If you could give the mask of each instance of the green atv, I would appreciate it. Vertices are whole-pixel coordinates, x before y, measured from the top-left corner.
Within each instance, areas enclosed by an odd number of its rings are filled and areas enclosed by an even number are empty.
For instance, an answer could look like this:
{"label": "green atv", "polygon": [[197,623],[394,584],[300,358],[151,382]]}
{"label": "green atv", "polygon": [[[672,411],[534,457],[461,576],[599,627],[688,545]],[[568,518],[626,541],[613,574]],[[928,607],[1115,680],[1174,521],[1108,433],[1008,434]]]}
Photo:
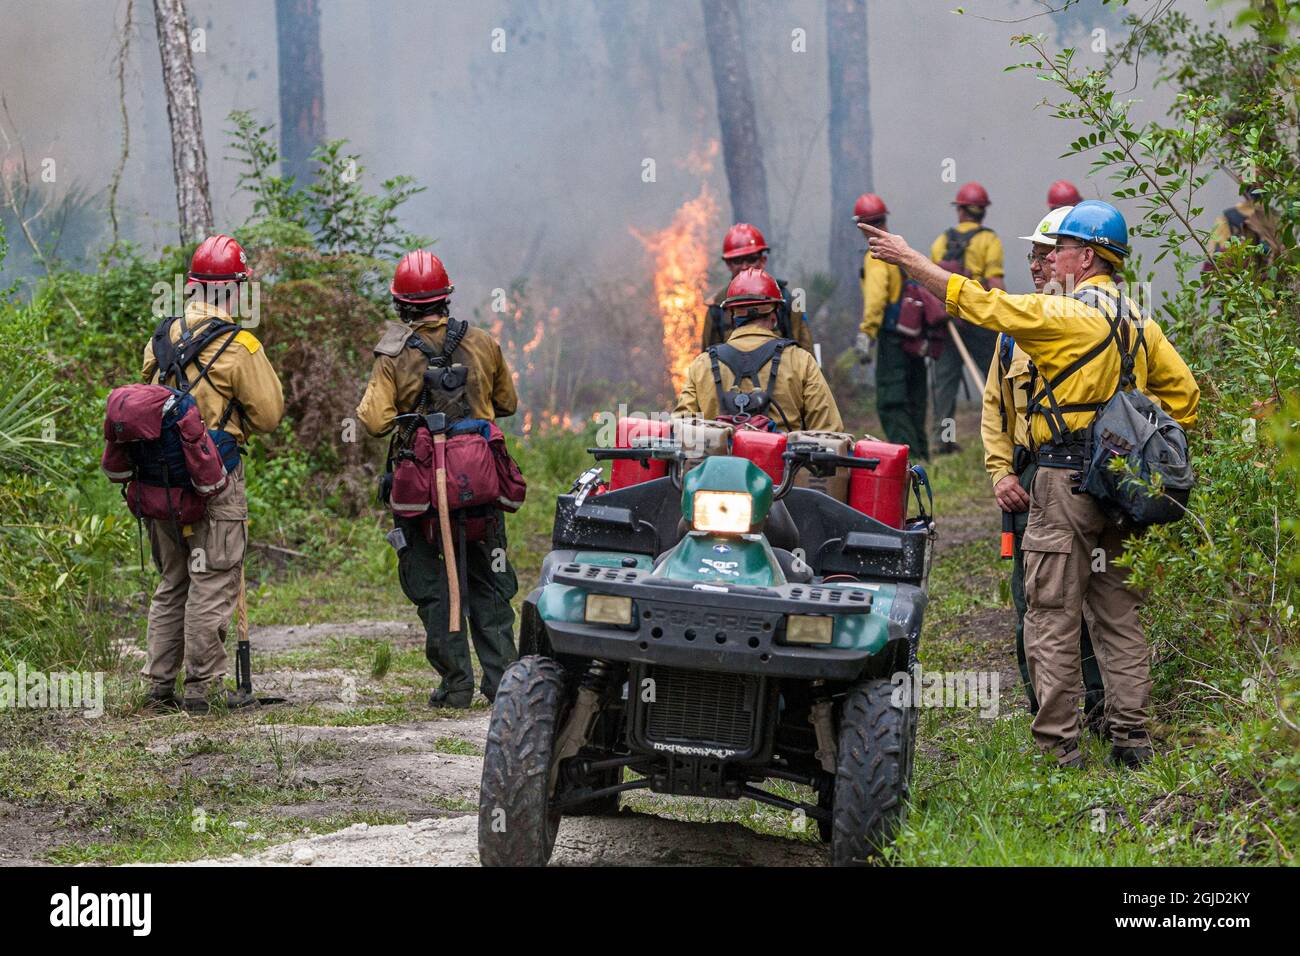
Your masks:
{"label": "green atv", "polygon": [[[617,812],[621,792],[641,788],[660,793],[729,799],[751,798],[814,821],[837,866],[873,862],[891,845],[907,809],[916,729],[916,711],[895,686],[896,675],[913,672],[924,609],[934,526],[927,514],[894,529],[817,490],[792,484],[801,467],[824,476],[839,468],[875,468],[877,460],[838,456],[809,443],[789,446],[779,487],[749,459],[711,456],[682,476],[685,458],[679,446],[658,439],[636,448],[590,450],[594,457],[668,461],[669,475],[603,494],[600,467],[588,470],[557,503],[552,551],[544,561],[540,584],[523,604],[519,660],[504,672],[488,730],[480,799],[479,848],[483,865],[546,865],[552,853],[561,817]],[[759,787],[768,778],[808,787],[816,801],[798,802]]]}

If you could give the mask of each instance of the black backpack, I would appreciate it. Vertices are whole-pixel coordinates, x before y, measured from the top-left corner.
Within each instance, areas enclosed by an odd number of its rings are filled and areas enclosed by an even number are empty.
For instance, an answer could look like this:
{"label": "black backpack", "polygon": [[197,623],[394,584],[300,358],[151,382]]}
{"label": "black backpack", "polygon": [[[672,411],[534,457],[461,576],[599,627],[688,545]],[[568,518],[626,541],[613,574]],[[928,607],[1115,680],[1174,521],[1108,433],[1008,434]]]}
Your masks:
{"label": "black backpack", "polygon": [[[744,351],[728,344],[711,346],[708,351],[720,412],[718,417],[739,424],[759,416],[767,416],[768,408],[775,409],[787,431],[790,427],[786,415],[773,398],[783,350],[797,344],[789,338],[779,338],[767,342],[752,351]],[[724,390],[720,370],[720,363],[726,365],[736,377],[731,391]],[[770,360],[771,365],[766,386],[759,385],[758,374]],[[755,388],[748,392],[740,391],[740,385],[748,378]]]}
{"label": "black backpack", "polygon": [[[1138,350],[1146,348],[1143,323],[1131,321],[1128,299],[1121,295],[1118,300],[1094,286],[1074,292],[1071,296],[1100,310],[1111,325],[1107,337],[1045,384],[1029,410],[1043,411],[1042,398],[1048,399],[1049,411],[1044,412],[1056,441],[1067,433],[1063,416],[1066,412],[1096,410],[1096,414],[1088,429],[1081,489],[1091,495],[1113,521],[1136,529],[1174,521],[1184,516],[1194,480],[1185,430],[1160,405],[1136,389],[1135,362]],[[1113,397],[1101,403],[1057,404],[1053,392],[1054,386],[1104,352],[1114,342],[1121,352],[1121,374]],[[1136,336],[1130,333],[1136,324]]]}
{"label": "black backpack", "polygon": [[963,231],[951,226],[945,233],[947,242],[943,260],[938,264],[947,271],[964,276],[969,275],[965,262],[965,255],[974,237],[983,232],[992,231],[982,225],[973,230]]}
{"label": "black backpack", "polygon": [[417,349],[424,354],[427,364],[418,401],[402,426],[395,431],[389,443],[384,472],[379,479],[378,501],[388,505],[392,487],[394,462],[409,454],[412,437],[420,423],[417,417],[433,413],[443,413],[447,427],[470,417],[466,393],[469,370],[467,366],[453,364],[452,359],[469,329],[469,322],[449,317],[447,330],[441,351],[435,349],[417,333],[411,332],[403,347]]}
{"label": "black backpack", "polygon": [[[178,391],[186,394],[201,380],[205,380],[215,393],[220,394],[208,374],[209,370],[237,337],[242,328],[234,322],[212,320],[202,324],[196,334],[181,317],[174,316],[163,319],[155,329],[151,342],[152,351],[158,366],[159,383],[167,386],[169,378],[173,380]],[[224,335],[226,339],[206,365],[199,365],[195,382],[190,382],[185,371],[188,366],[196,364],[200,355],[209,344]],[[239,413],[242,424],[245,414],[238,401],[232,397],[228,401],[218,422],[209,426],[212,430],[223,431],[233,413]],[[178,340],[173,342],[170,335],[171,326],[180,320],[183,330]]]}
{"label": "black backpack", "polygon": [[450,317],[441,352],[435,351],[418,333],[412,333],[406,346],[418,349],[426,356],[427,364],[419,406],[426,413],[444,413],[448,425],[470,417],[467,393],[469,366],[453,364],[452,358],[469,330],[469,322]]}

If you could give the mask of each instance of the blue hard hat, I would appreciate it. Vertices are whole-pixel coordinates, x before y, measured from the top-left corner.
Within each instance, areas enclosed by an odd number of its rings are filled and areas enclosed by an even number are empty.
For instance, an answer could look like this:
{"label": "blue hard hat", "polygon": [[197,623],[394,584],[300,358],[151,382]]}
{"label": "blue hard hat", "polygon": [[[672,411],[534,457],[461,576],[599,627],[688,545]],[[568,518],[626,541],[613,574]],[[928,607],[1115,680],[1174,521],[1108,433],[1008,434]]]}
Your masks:
{"label": "blue hard hat", "polygon": [[1108,203],[1097,200],[1086,200],[1077,204],[1063,220],[1052,235],[1076,238],[1085,242],[1097,245],[1121,257],[1126,257],[1130,254],[1127,226],[1123,216],[1117,208]]}

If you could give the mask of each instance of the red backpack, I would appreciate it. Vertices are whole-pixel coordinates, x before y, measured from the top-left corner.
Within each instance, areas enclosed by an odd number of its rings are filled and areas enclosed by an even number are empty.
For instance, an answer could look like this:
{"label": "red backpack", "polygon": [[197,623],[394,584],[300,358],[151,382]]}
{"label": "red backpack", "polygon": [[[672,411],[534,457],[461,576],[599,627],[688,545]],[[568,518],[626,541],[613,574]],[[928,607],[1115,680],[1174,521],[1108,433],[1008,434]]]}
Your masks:
{"label": "red backpack", "polygon": [[523,505],[527,491],[524,478],[507,450],[503,433],[494,422],[468,417],[465,395],[469,369],[452,363],[453,356],[468,329],[468,322],[452,319],[440,354],[414,332],[406,344],[423,352],[428,360],[424,388],[415,412],[399,417],[407,422],[395,436],[390,452],[391,479],[386,482],[386,502],[397,516],[412,519],[423,518],[425,536],[431,543],[437,520],[437,474],[440,469],[445,475],[448,509],[463,532],[463,540],[483,540],[496,527],[499,511],[515,512]]}
{"label": "red backpack", "polygon": [[[228,473],[239,464],[240,450],[234,436],[223,430],[232,413],[243,411],[232,398],[214,429],[206,427],[190,390],[240,333],[237,324],[213,320],[203,323],[192,333],[183,320],[171,316],[161,321],[153,334],[152,345],[161,384],[173,379],[178,387],[138,383],[114,389],[108,397],[104,425],[105,447],[100,464],[110,481],[124,485],[124,499],[135,517],[170,521],[176,526],[195,523],[206,515],[206,500],[226,488]],[[200,367],[192,382],[184,372],[209,344],[224,336],[225,340],[208,364]],[[182,322],[182,336],[174,343],[169,332],[176,321]]]}
{"label": "red backpack", "polygon": [[134,384],[114,389],[109,395],[104,426],[105,447],[100,464],[110,481],[125,485],[124,496],[129,509],[135,517],[172,521],[182,525],[195,523],[206,515],[206,499],[225,489],[228,479],[227,466],[191,395],[162,385]]}
{"label": "red backpack", "polygon": [[942,353],[948,341],[948,314],[943,302],[913,279],[904,281],[900,300],[897,319],[893,330],[902,337],[902,348],[906,354],[916,357],[929,357],[937,359]]}

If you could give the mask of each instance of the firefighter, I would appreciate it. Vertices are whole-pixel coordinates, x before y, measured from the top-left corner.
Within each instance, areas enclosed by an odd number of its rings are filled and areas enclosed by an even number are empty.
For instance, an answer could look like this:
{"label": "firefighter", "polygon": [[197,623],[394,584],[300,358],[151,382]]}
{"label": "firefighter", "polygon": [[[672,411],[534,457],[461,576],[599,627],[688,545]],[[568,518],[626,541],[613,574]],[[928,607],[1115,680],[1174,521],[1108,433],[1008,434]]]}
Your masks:
{"label": "firefighter", "polygon": [[[382,436],[393,430],[398,414],[412,412],[420,405],[430,353],[441,354],[451,321],[450,298],[454,288],[440,259],[424,250],[406,254],[398,263],[390,290],[399,322],[389,322],[374,351],[375,357],[368,385],[357,409],[358,418],[371,435]],[[469,708],[476,684],[465,631],[449,631],[445,571],[440,540],[428,518],[396,518],[394,533],[399,554],[399,579],[403,592],[416,606],[426,632],[426,657],[442,680],[428,700],[431,707]],[[514,612],[510,602],[518,588],[515,572],[507,557],[504,522],[498,515],[485,540],[465,542],[465,563],[458,572],[467,578],[467,622],[483,674],[479,688],[489,701],[493,700],[503,671],[517,656],[513,636]],[[514,415],[518,400],[511,375],[498,342],[485,330],[470,326],[452,353],[455,362],[469,369],[465,393],[470,417],[491,420]]]}
{"label": "firefighter", "polygon": [[[255,703],[245,692],[222,690],[229,663],[224,641],[241,589],[249,519],[242,459],[229,470],[227,486],[208,500],[206,516],[198,523],[177,528],[163,521],[147,520],[152,555],[161,577],[150,604],[147,632],[148,657],[141,673],[150,681],[149,704],[152,710],[180,706],[192,713],[206,713],[216,700],[235,708]],[[228,436],[218,446],[240,450],[251,433],[269,433],[277,427],[285,411],[281,384],[255,334],[241,327],[222,304],[245,301],[239,294],[240,284],[249,281],[247,259],[240,245],[228,235],[208,236],[194,251],[187,277],[185,306],[181,316],[160,326],[175,347],[192,342],[198,350],[187,367],[180,368],[184,383],[171,374],[163,382],[152,339],[144,348],[142,376],[146,382],[188,388],[206,425]],[[185,674],[182,701],[175,698],[175,681],[183,666]]]}
{"label": "firefighter", "polygon": [[[990,366],[984,391],[981,424],[986,469],[991,478],[995,498],[1001,510],[1013,516],[1014,545],[1011,591],[1017,614],[1015,646],[1018,665],[1032,714],[1039,710],[1031,682],[1024,647],[1024,617],[1026,610],[1024,584],[1024,560],[1021,545],[1030,506],[1029,492],[1037,467],[1030,459],[1026,411],[1037,373],[1031,361],[1006,332],[999,336],[997,355]],[[1035,292],[1041,293],[1048,289],[1059,295],[1061,287],[1055,282],[1046,256],[1056,244],[1054,233],[1073,206],[1061,206],[1052,210],[1029,236],[1020,237],[1031,243],[1028,261]],[[1103,736],[1104,691],[1099,667],[1090,641],[1085,612],[1081,627],[1081,657],[1085,691],[1084,723],[1093,733]]]}
{"label": "firefighter", "polygon": [[[860,275],[864,313],[854,349],[863,365],[870,361],[873,344],[879,344],[879,352],[876,358],[876,401],[881,426],[889,442],[910,446],[912,456],[923,460],[929,458],[925,423],[926,409],[926,369],[924,357],[910,355],[904,351],[902,338],[894,329],[902,303],[903,275],[899,268],[865,254]],[[868,193],[859,197],[854,206],[854,220],[885,228],[888,211],[884,201],[876,194]]]}
{"label": "firefighter", "polygon": [[[832,392],[812,354],[776,332],[779,312],[784,299],[777,281],[759,268],[742,271],[729,284],[721,303],[727,322],[735,327],[725,344],[712,346],[697,357],[687,369],[685,382],[673,414],[695,416],[710,419],[735,414],[738,395],[743,413],[766,415],[784,431],[809,430],[843,431],[843,423]],[[748,366],[752,376],[742,376]]]}
{"label": "firefighter", "polygon": [[1083,201],[1077,187],[1070,181],[1062,179],[1054,182],[1050,185],[1047,195],[1047,204],[1049,212],[1056,209],[1067,206],[1073,206]]}
{"label": "firefighter", "polygon": [[[956,207],[958,223],[936,238],[931,249],[931,259],[950,271],[968,276],[988,288],[1005,289],[1002,245],[997,233],[982,224],[990,202],[987,191],[979,182],[969,182],[960,187],[952,204]],[[938,455],[960,451],[960,445],[952,438],[951,424],[954,419],[958,392],[963,376],[963,361],[957,347],[946,347],[933,363],[932,371],[934,390],[934,425],[931,445]],[[996,345],[996,336],[985,329],[957,322],[962,340],[978,368],[989,367]]]}
{"label": "firefighter", "polygon": [[[1092,640],[1106,687],[1106,719],[1111,737],[1111,759],[1122,766],[1136,766],[1153,755],[1146,724],[1151,688],[1149,652],[1138,616],[1142,596],[1127,584],[1128,572],[1114,563],[1124,549],[1127,533],[1087,494],[1077,493],[1086,434],[1097,408],[1115,393],[1120,379],[1121,354],[1111,340],[1111,317],[1095,297],[1092,305],[1074,296],[1102,293],[1119,302],[1115,274],[1129,253],[1127,225],[1119,211],[1107,203],[1089,200],[1074,207],[1054,232],[1057,242],[1047,259],[1068,295],[1009,295],[941,268],[897,236],[864,224],[859,226],[870,239],[872,254],[900,266],[935,294],[944,296],[949,313],[991,330],[1011,334],[1035,364],[1040,380],[1052,381],[1053,407],[1043,404],[1045,388],[1031,398],[1029,438],[1037,470],[1031,486],[1029,519],[1023,539],[1026,594],[1025,643],[1031,678],[1041,706],[1033,722],[1034,740],[1062,766],[1080,766],[1078,696],[1081,690],[1080,621],[1085,601],[1093,614]],[[1185,428],[1195,423],[1200,391],[1189,369],[1153,319],[1140,316],[1129,301],[1134,322],[1143,332],[1143,346],[1135,350],[1135,386],[1157,401]]]}
{"label": "firefighter", "polygon": [[[730,228],[724,236],[722,257],[733,279],[741,272],[749,268],[765,269],[770,250],[759,228],[746,223],[737,223]],[[786,281],[777,279],[783,301],[779,308],[777,329],[783,337],[792,339],[809,352],[813,351],[812,335],[803,312],[794,309]],[[726,341],[733,328],[721,303],[726,294],[725,287],[714,294],[706,303],[707,309],[704,323],[701,351]]]}
{"label": "firefighter", "polygon": [[[1225,252],[1233,239],[1240,240],[1248,252],[1250,262],[1261,269],[1271,263],[1275,257],[1274,250],[1279,249],[1279,239],[1276,221],[1257,200],[1258,188],[1245,184],[1241,190],[1241,197],[1238,203],[1224,210],[1217,218],[1211,236],[1211,252],[1216,259]],[[1208,261],[1203,268],[1207,271],[1213,267]]]}

